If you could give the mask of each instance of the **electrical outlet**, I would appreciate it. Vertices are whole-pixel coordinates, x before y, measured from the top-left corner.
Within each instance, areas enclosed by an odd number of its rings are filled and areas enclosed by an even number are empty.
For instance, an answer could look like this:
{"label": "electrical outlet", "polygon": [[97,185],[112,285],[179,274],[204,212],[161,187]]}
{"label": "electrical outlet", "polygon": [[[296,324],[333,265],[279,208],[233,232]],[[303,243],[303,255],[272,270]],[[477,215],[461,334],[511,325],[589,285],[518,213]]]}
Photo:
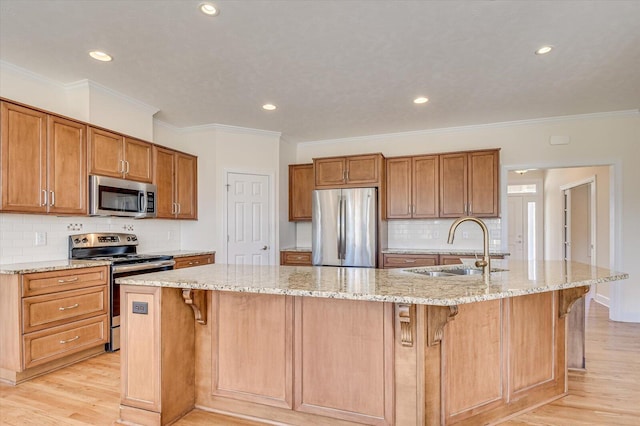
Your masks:
{"label": "electrical outlet", "polygon": [[469,233],[465,231],[462,234],[462,238],[465,239],[469,239]]}
{"label": "electrical outlet", "polygon": [[41,246],[46,245],[47,237],[47,236],[46,232],[40,231],[36,231],[35,236],[35,245],[37,246]]}
{"label": "electrical outlet", "polygon": [[172,231],[168,230],[170,231],[167,231],[167,240],[169,240],[169,242],[172,238]]}
{"label": "electrical outlet", "polygon": [[146,302],[139,302],[133,301],[132,304],[132,313],[137,314],[142,314],[147,315],[148,313],[148,303]]}
{"label": "electrical outlet", "polygon": [[83,226],[83,224],[79,223],[71,223],[67,225],[67,230],[73,231],[77,231],[82,230]]}
{"label": "electrical outlet", "polygon": [[134,226],[129,224],[125,224],[123,227],[124,230],[127,231],[134,231]]}
{"label": "electrical outlet", "polygon": [[439,233],[438,231],[434,231],[432,234],[432,235],[434,239],[438,239],[439,237]]}

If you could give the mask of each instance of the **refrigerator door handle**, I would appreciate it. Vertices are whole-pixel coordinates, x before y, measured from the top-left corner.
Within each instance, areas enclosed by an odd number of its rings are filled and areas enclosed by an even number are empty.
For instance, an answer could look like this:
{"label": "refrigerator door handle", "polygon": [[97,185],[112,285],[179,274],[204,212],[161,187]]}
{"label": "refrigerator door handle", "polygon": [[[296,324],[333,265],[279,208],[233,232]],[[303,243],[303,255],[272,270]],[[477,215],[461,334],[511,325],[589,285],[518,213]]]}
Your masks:
{"label": "refrigerator door handle", "polygon": [[341,195],[340,212],[341,231],[340,236],[340,259],[345,260],[346,258],[346,238],[347,234],[346,223],[346,201],[343,195],[342,197]]}
{"label": "refrigerator door handle", "polygon": [[343,200],[341,196],[338,196],[338,209],[337,232],[337,253],[338,259],[343,259],[342,250],[343,231],[342,208]]}

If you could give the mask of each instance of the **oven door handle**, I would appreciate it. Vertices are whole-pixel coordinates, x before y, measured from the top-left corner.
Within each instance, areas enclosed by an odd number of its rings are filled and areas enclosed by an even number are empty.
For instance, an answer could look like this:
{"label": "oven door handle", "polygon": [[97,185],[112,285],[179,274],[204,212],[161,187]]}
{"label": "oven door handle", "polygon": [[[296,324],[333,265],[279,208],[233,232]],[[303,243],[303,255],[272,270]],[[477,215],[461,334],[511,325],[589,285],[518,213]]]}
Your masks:
{"label": "oven door handle", "polygon": [[130,265],[113,265],[112,270],[113,274],[136,271],[141,271],[163,267],[171,266],[175,265],[175,260],[166,260],[164,261],[134,264]]}

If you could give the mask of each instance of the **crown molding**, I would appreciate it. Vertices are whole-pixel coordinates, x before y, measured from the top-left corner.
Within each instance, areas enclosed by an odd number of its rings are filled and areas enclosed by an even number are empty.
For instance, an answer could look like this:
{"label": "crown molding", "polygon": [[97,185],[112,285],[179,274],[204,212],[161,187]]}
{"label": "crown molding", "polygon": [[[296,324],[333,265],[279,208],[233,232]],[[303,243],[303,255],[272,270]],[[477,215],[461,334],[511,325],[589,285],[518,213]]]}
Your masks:
{"label": "crown molding", "polygon": [[502,122],[453,127],[422,130],[392,133],[342,138],[331,139],[303,142],[298,143],[298,145],[305,146],[310,146],[340,143],[346,143],[384,139],[399,137],[418,136],[433,134],[437,134],[463,132],[473,131],[482,129],[514,127],[538,124],[581,120],[599,118],[619,117],[636,115],[640,115],[640,109],[627,110],[571,115],[550,117]]}
{"label": "crown molding", "polygon": [[229,133],[244,134],[249,134],[265,136],[281,137],[281,132],[272,131],[250,128],[219,124],[207,124],[195,126],[183,127],[178,127],[161,120],[154,118],[154,123],[177,133],[190,133],[206,131],[224,131]]}
{"label": "crown molding", "polygon": [[45,76],[34,72],[16,65],[12,63],[0,60],[0,69],[5,69],[24,76],[31,79],[36,80],[42,83],[54,86],[60,89],[65,89],[65,85],[58,81]]}
{"label": "crown molding", "polygon": [[159,111],[160,109],[131,97],[88,79],[83,79],[78,81],[65,84],[62,86],[67,90],[71,90],[84,87],[85,86],[92,90],[98,91],[123,101],[137,108],[142,110],[146,113],[153,115]]}

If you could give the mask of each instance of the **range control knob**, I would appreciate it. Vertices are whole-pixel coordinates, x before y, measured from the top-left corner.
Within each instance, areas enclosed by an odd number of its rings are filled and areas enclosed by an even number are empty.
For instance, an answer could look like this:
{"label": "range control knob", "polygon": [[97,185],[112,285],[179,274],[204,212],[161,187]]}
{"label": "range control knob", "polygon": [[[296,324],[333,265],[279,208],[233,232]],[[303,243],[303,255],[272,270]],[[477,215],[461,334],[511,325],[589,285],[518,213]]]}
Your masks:
{"label": "range control knob", "polygon": [[133,241],[137,241],[137,236],[132,236],[131,239]]}
{"label": "range control knob", "polygon": [[127,236],[126,240],[127,238],[127,241],[131,241],[131,237]]}
{"label": "range control knob", "polygon": [[76,238],[72,241],[76,244],[79,244],[80,243],[80,239],[78,238]]}
{"label": "range control knob", "polygon": [[84,237],[82,240],[83,243],[87,243],[88,242],[88,238]]}

